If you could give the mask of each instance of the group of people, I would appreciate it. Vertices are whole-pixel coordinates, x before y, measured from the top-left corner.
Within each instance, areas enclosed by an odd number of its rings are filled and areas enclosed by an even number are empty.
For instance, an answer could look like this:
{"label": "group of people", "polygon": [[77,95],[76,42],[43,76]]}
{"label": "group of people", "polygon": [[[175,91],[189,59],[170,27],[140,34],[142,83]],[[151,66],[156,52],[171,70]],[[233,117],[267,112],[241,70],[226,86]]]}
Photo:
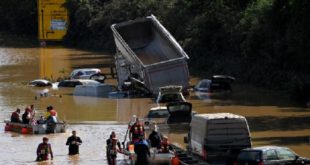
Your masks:
{"label": "group of people", "polygon": [[34,105],[29,105],[31,106],[26,107],[24,113],[23,112],[21,119],[20,116],[21,111],[18,107],[11,115],[11,122],[17,123],[28,124],[32,123],[36,124],[53,123],[57,123],[57,113],[55,109],[51,105],[46,108],[47,110],[44,117],[42,116],[37,120],[35,120],[35,114]]}
{"label": "group of people", "polygon": [[[155,152],[164,153],[169,153],[169,150],[172,150],[172,148],[169,141],[167,136],[163,136],[157,131],[157,127],[155,124],[155,127],[150,135],[149,134],[148,140],[145,139],[146,133],[145,135],[145,130],[143,125],[137,117],[135,123],[128,128],[129,132],[130,145],[134,145],[134,153],[135,153],[137,157],[135,164],[138,165],[147,165],[148,163],[148,157],[152,156],[151,155],[150,152],[150,148],[154,149]],[[126,154],[121,147],[120,143],[116,137],[116,136],[115,132],[112,132],[109,139],[107,141],[107,157],[109,165],[114,165],[117,163],[115,162],[117,155],[117,153],[121,153]],[[130,151],[129,146],[127,146],[127,151]]]}
{"label": "group of people", "polygon": [[[172,149],[169,142],[168,138],[166,136],[162,136],[157,130],[156,124],[151,134],[149,136],[147,141],[145,138],[146,136],[144,126],[139,120],[140,119],[136,117],[134,125],[129,125],[128,129],[130,142],[129,144],[134,146],[133,149],[137,157],[135,164],[138,165],[148,165],[148,157],[150,157],[150,149],[156,149],[153,151],[164,153],[168,153]],[[108,140],[106,141],[107,145],[107,158],[109,165],[116,165],[117,153],[129,154],[123,151],[125,149],[129,152],[129,145],[122,149],[121,145],[116,136],[115,132],[112,132]],[[41,142],[37,149],[37,161],[41,161],[48,160],[48,154],[53,160],[53,154],[51,146],[48,142],[48,138],[44,136],[42,144]],[[33,105],[26,108],[25,112],[22,116],[22,121],[19,116],[20,112],[20,108],[11,114],[11,122],[16,122],[20,123],[29,124],[34,115]],[[76,131],[72,131],[72,135],[68,138],[66,143],[69,147],[69,155],[79,154],[79,145],[83,144],[80,137],[76,136]],[[52,122],[57,123],[57,113],[52,106],[48,106],[45,116],[46,120],[42,117],[36,121],[39,124],[47,123]]]}
{"label": "group of people", "polygon": [[22,114],[22,118],[20,118],[20,116],[21,110],[18,108],[12,113],[11,118],[11,122],[21,123],[25,124],[29,124],[31,120],[34,116],[35,112],[34,109],[34,105],[29,105],[31,106],[26,107],[24,113]]}
{"label": "group of people", "polygon": [[[36,153],[37,154],[37,158],[36,161],[45,161],[49,159],[49,154],[52,161],[53,159],[53,153],[51,145],[48,141],[49,140],[47,137],[43,137],[43,142],[38,145]],[[72,131],[72,136],[70,136],[67,140],[66,145],[70,146],[69,147],[69,155],[74,155],[79,154],[79,145],[83,144],[81,138],[76,135],[76,131]]]}

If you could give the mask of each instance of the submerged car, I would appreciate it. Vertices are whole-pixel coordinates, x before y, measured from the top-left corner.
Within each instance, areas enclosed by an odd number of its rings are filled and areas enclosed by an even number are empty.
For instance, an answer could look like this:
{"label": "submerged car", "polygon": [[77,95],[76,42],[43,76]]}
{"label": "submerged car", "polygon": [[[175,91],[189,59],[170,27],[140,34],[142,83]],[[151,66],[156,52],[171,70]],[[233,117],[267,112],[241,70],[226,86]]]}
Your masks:
{"label": "submerged car", "polygon": [[83,96],[100,97],[104,97],[108,98],[109,97],[109,93],[113,92],[117,90],[115,86],[113,85],[108,84],[104,84],[98,83],[100,84],[90,85],[80,85],[76,86],[73,92],[73,95],[76,96]]}
{"label": "submerged car", "polygon": [[100,84],[100,83],[94,80],[90,80],[78,79],[75,79],[71,80],[64,80],[58,83],[58,87],[75,87],[79,85],[96,85]]}
{"label": "submerged car", "polygon": [[101,72],[101,70],[97,68],[85,68],[81,69],[76,69],[72,71],[70,75],[70,79],[90,79],[91,77],[91,76],[100,74]]}
{"label": "submerged car", "polygon": [[295,153],[295,152],[290,149],[285,147],[273,146],[262,146],[264,147],[259,147],[243,149],[238,156],[236,161],[235,161],[234,165],[285,165],[297,165],[310,164],[310,159],[308,158],[301,157]]}
{"label": "submerged car", "polygon": [[215,75],[210,79],[205,79],[201,80],[197,83],[193,89],[194,91],[203,92],[217,92],[228,91],[232,91],[231,84],[234,80],[235,82],[235,78],[230,76],[224,75]]}
{"label": "submerged car", "polygon": [[170,124],[177,123],[190,123],[191,119],[193,115],[197,114],[197,112],[193,111],[192,113],[192,104],[187,102],[172,102],[174,103],[169,103],[165,106],[161,106],[152,108],[151,109],[146,116],[146,117],[148,120],[146,121],[155,120],[153,121],[158,121],[157,119],[163,119],[159,121],[162,121],[164,120],[164,123]]}
{"label": "submerged car", "polygon": [[172,86],[172,85],[170,86],[160,87],[159,93],[156,100],[157,103],[162,103],[179,102],[184,102],[186,101],[182,93],[182,86]]}
{"label": "submerged car", "polygon": [[52,86],[52,83],[50,81],[42,79],[38,79],[34,80],[29,83],[31,86],[42,87],[48,86]]}
{"label": "submerged car", "polygon": [[147,115],[146,114],[146,118],[168,118],[169,114],[169,113],[166,106],[158,106],[160,107],[155,107],[151,108]]}

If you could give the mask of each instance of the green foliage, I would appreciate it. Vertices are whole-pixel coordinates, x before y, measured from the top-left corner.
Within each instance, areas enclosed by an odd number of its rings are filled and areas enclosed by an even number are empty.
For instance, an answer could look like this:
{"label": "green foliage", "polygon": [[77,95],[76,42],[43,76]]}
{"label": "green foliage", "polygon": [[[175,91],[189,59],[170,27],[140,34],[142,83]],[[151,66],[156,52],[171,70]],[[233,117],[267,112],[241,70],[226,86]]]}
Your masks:
{"label": "green foliage", "polygon": [[36,0],[1,0],[0,3],[0,30],[3,31],[7,31],[18,34],[25,34],[36,35],[37,33],[37,4]]}
{"label": "green foliage", "polygon": [[189,66],[192,74],[209,77],[213,74],[230,74],[242,81],[270,88],[276,88],[281,89],[292,88],[296,82],[310,76],[310,59],[309,50],[310,22],[309,15],[310,1],[302,0],[206,0],[162,0],[158,1],[154,0],[127,0],[119,1],[115,0],[97,1],[86,0],[82,1],[72,0],[68,0],[68,6],[75,6],[75,10],[70,10],[71,18],[71,27],[67,37],[69,42],[76,41],[76,45],[102,49],[111,51],[115,50],[112,35],[110,28],[111,24],[146,16],[152,13],[158,17],[163,24],[179,42],[190,56]]}

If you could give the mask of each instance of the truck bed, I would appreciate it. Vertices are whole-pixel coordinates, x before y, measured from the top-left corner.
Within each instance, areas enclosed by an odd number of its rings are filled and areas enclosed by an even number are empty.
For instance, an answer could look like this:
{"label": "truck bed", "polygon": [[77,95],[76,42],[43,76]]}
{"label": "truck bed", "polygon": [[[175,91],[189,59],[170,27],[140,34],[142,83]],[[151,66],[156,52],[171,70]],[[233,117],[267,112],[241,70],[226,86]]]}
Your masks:
{"label": "truck bed", "polygon": [[[158,91],[159,87],[170,85],[181,85],[186,90],[189,85],[189,75],[186,61],[188,57],[181,47],[171,35],[159,22],[153,15],[147,17],[111,25],[113,33],[118,55],[116,59],[125,59],[115,63],[120,77],[118,77],[118,83],[121,84],[127,79],[128,73],[137,73],[150,91],[155,95]],[[126,72],[123,66],[131,66]],[[178,75],[174,76],[176,72]]]}
{"label": "truck bed", "polygon": [[136,58],[140,60],[141,64],[146,65],[152,64],[160,62],[179,58],[183,58],[188,59],[187,55],[180,46],[170,34],[157,20],[154,16],[148,17],[122,23],[112,25],[112,29],[115,37],[115,42],[120,43],[116,45],[118,48],[121,46],[126,48],[122,52],[123,48],[119,48],[125,57],[129,59]]}

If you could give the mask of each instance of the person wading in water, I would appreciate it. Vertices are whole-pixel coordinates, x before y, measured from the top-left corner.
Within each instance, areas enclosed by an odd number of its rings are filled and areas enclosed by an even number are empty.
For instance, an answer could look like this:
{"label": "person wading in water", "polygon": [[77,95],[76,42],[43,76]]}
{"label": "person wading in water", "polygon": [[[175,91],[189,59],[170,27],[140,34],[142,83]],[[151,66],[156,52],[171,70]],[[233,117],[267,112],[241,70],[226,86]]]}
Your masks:
{"label": "person wading in water", "polygon": [[116,162],[117,152],[121,153],[121,147],[120,143],[116,137],[116,135],[114,131],[113,131],[110,136],[110,138],[106,141],[107,143],[107,154],[108,164],[111,165],[116,165]]}
{"label": "person wading in water", "polygon": [[47,137],[43,137],[43,142],[38,145],[36,153],[37,153],[37,157],[36,161],[43,161],[48,160],[48,156],[50,153],[51,157],[51,160],[53,160],[53,154],[51,146],[48,142],[48,138]]}
{"label": "person wading in water", "polygon": [[79,154],[79,145],[83,144],[82,143],[82,139],[81,141],[80,137],[76,136],[76,131],[72,131],[72,136],[70,136],[67,140],[66,145],[69,145],[69,155],[74,155]]}

